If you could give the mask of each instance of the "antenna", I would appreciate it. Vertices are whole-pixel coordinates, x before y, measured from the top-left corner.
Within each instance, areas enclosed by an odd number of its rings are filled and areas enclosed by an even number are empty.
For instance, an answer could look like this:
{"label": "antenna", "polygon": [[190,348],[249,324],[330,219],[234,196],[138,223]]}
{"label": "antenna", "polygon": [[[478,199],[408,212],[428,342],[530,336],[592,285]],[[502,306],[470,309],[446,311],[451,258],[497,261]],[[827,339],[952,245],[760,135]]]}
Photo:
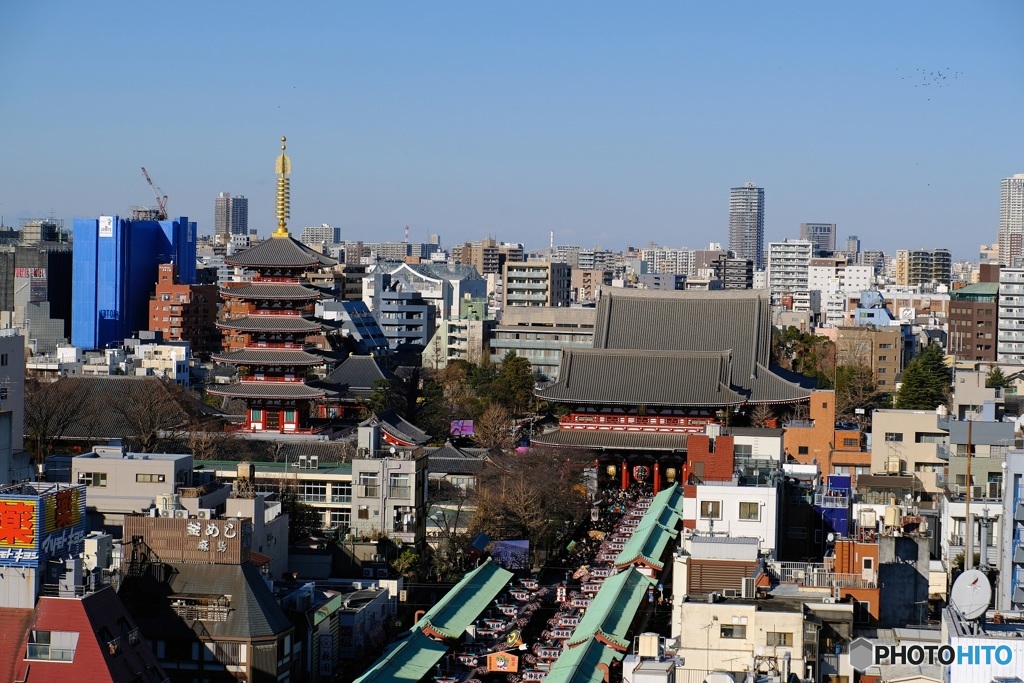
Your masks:
{"label": "antenna", "polygon": [[972,569],[962,573],[954,583],[950,592],[950,604],[960,616],[967,620],[974,620],[983,615],[988,608],[992,595],[991,585],[983,572]]}

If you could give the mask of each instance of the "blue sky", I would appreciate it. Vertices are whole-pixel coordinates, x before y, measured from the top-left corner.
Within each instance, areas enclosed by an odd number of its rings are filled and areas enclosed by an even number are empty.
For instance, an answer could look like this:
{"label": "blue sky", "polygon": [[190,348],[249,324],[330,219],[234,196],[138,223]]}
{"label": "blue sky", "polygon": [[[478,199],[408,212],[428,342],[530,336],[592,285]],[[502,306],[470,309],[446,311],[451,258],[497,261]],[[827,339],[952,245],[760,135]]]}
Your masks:
{"label": "blue sky", "polygon": [[0,212],[7,223],[52,212],[63,218],[128,212],[132,205],[153,203],[138,167],[145,166],[170,199],[170,212],[199,221],[201,233],[212,231],[214,197],[222,190],[250,197],[250,225],[267,235],[273,224],[273,163],[280,135],[287,134],[293,163],[291,226],[339,224],[346,239],[399,240],[407,223],[414,241],[438,231],[447,245],[488,235],[542,247],[553,229],[556,242],[621,249],[628,244],[701,247],[711,241],[726,242],[728,188],[751,180],[766,188],[766,239],[796,237],[800,221],[837,222],[839,238],[857,233],[868,250],[948,246],[959,257],[975,257],[978,244],[996,240],[999,179],[1024,170],[1021,113],[1024,109],[1024,2],[864,2],[706,3],[506,2],[252,2],[9,2],[0,4]]}

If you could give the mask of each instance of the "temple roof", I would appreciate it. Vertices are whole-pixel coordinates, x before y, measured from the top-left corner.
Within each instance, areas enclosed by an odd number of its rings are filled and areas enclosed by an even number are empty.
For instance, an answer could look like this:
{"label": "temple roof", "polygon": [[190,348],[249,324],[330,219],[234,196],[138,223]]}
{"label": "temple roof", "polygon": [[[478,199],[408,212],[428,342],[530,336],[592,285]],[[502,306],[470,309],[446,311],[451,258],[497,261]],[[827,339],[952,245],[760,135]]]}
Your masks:
{"label": "temple roof", "polygon": [[604,349],[564,349],[559,372],[559,380],[538,392],[538,397],[547,400],[567,402],[589,402],[603,404],[678,406],[722,406],[743,404],[747,398],[730,387],[732,368],[731,351],[647,351]]}
{"label": "temple roof", "polygon": [[595,429],[559,429],[533,437],[533,445],[583,448],[593,450],[601,450],[618,451],[623,450],[686,451],[687,434],[647,431],[618,431]]}
{"label": "temple roof", "polygon": [[320,324],[296,315],[257,315],[255,316],[244,316],[220,321],[216,324],[221,328],[260,332],[303,332],[310,333],[321,329]]}
{"label": "temple roof", "polygon": [[380,426],[383,431],[397,441],[412,445],[424,445],[430,440],[431,436],[400,416],[394,411],[389,409],[373,414],[368,418],[362,421],[358,426]]}
{"label": "temple roof", "polygon": [[335,259],[322,254],[296,240],[290,236],[285,237],[272,237],[261,242],[255,246],[225,259],[227,265],[249,268],[270,267],[311,268],[325,266],[333,266],[339,262]]}
{"label": "temple roof", "polygon": [[220,288],[221,297],[252,299],[303,300],[313,300],[320,294],[315,290],[297,283],[259,282],[252,282],[235,287]]}
{"label": "temple roof", "polygon": [[324,360],[321,356],[302,350],[294,349],[247,348],[228,353],[214,354],[212,360],[238,365],[317,365],[323,364]]}
{"label": "temple roof", "polygon": [[[718,292],[637,290],[611,289],[602,299],[597,308],[594,349],[651,351],[731,352],[731,386],[746,397],[746,403],[777,403],[807,400],[810,390],[770,370],[771,309],[767,293],[757,290],[729,290]],[[657,383],[694,381],[689,374],[681,377],[662,376]],[[701,376],[711,376],[711,369],[701,371]]]}
{"label": "temple roof", "polygon": [[210,394],[252,399],[280,399],[307,400],[321,398],[325,395],[324,391],[309,386],[300,382],[246,381],[231,384],[210,386],[206,391]]}
{"label": "temple roof", "polygon": [[376,382],[395,378],[391,372],[381,367],[374,357],[366,355],[351,355],[322,380],[312,381],[311,385],[321,388],[335,395],[339,398],[349,398],[356,399],[369,397],[372,393]]}

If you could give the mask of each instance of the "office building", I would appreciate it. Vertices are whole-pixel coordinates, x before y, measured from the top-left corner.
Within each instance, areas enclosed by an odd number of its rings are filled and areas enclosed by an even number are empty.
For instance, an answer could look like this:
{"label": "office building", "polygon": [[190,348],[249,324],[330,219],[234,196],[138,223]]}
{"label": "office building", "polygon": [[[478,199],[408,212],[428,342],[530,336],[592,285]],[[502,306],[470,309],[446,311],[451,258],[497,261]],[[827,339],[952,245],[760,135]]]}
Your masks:
{"label": "office building", "polygon": [[738,258],[722,255],[712,265],[716,279],[722,280],[723,289],[752,289],[754,277],[754,264],[751,259],[743,258]]}
{"label": "office building", "polygon": [[932,250],[898,250],[895,263],[896,269],[895,282],[897,286],[934,288],[941,285],[950,286],[952,276],[952,257],[949,249],[936,249]]}
{"label": "office building", "polygon": [[452,248],[452,259],[457,263],[474,266],[481,275],[496,274],[502,274],[505,262],[520,262],[524,260],[524,246],[520,243],[499,243],[493,237],[485,240],[470,242]]}
{"label": "office building", "polygon": [[999,266],[994,264],[981,264],[981,281],[950,292],[950,307],[947,352],[954,355],[957,360],[982,361],[995,362],[997,358],[999,279]]}
{"label": "office building", "polygon": [[764,269],[764,189],[757,187],[755,183],[749,182],[742,187],[735,187],[730,190],[729,215],[729,251],[734,252],[736,256],[753,260],[757,270]]}
{"label": "office building", "polygon": [[844,249],[842,250],[844,255],[850,264],[857,264],[861,262],[860,256],[861,250],[861,243],[859,237],[855,235],[852,235],[847,237]]}
{"label": "office building", "polygon": [[1024,174],[1015,174],[1011,177],[1002,179],[1000,185],[1000,214],[998,230],[998,253],[1000,262],[1004,265],[1014,267],[1022,266],[1021,260],[1024,255],[1024,246],[1022,242],[1024,238]]}
{"label": "office building", "polygon": [[877,250],[869,250],[864,252],[860,262],[864,265],[869,266],[873,269],[874,276],[880,275],[885,271],[886,263],[886,258],[884,252]]}
{"label": "office building", "polygon": [[793,296],[807,293],[809,289],[809,269],[814,247],[812,242],[804,240],[779,242],[771,242],[768,246],[768,261],[767,265],[768,285],[773,303],[778,304],[784,296]]}
{"label": "office building", "polygon": [[26,343],[35,354],[53,354],[58,344],[67,342],[71,335],[72,285],[72,246],[66,242],[38,241],[27,243],[0,246],[0,325],[17,327],[23,330]]}
{"label": "office building", "polygon": [[324,223],[319,226],[308,226],[303,228],[299,241],[308,246],[316,248],[341,243],[341,228]]}
{"label": "office building", "polygon": [[176,265],[172,263],[159,265],[159,275],[154,296],[150,300],[149,330],[161,333],[165,341],[188,341],[193,354],[204,358],[220,347],[220,337],[216,324],[219,293],[216,285],[182,284],[178,278]]}
{"label": "office building", "polygon": [[230,193],[221,192],[215,200],[215,235],[248,235],[248,199],[241,195],[232,197]]}
{"label": "office building", "polygon": [[87,350],[98,349],[132,336],[136,331],[148,329],[149,299],[155,288],[160,263],[173,263],[177,265],[179,280],[182,284],[192,284],[195,278],[196,256],[195,224],[182,217],[166,221],[128,220],[115,216],[102,216],[97,219],[75,219],[72,285],[72,345]]}
{"label": "office building", "polygon": [[509,351],[528,360],[535,375],[539,381],[554,381],[558,379],[559,364],[564,349],[577,348],[588,348],[593,345],[596,308],[510,307],[503,312],[501,322],[494,330],[490,345],[492,362],[499,363]]}
{"label": "office building", "polygon": [[1024,269],[1003,267],[999,274],[998,309],[997,358],[1000,363],[1024,364]]}
{"label": "office building", "polygon": [[835,250],[835,245],[836,225],[823,223],[801,223],[799,240],[809,241],[813,244],[815,256],[823,256],[832,254]]}
{"label": "office building", "polygon": [[544,261],[529,261],[525,262],[506,262],[504,268],[503,286],[504,308],[519,306],[569,306],[571,298],[571,268],[563,263],[552,263]]}

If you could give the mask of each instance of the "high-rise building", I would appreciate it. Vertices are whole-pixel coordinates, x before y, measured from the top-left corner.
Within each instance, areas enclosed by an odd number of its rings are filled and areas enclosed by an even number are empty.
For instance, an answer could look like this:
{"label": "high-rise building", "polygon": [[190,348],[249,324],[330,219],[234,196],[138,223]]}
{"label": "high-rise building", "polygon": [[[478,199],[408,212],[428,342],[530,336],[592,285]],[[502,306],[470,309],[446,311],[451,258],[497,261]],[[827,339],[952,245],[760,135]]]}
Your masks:
{"label": "high-rise building", "polygon": [[163,221],[122,219],[117,216],[102,216],[97,219],[75,219],[72,285],[72,316],[71,335],[73,345],[86,350],[104,348],[109,342],[119,342],[148,327],[149,301],[158,278],[158,268],[161,263],[176,263],[181,284],[191,284],[195,282],[196,262],[195,224],[184,217]]}
{"label": "high-rise building", "polygon": [[899,286],[923,286],[950,285],[952,274],[952,257],[950,251],[946,249],[936,249],[934,250],[898,250],[895,263],[895,283]]}
{"label": "high-rise building", "polygon": [[831,255],[835,250],[836,228],[836,224],[814,223],[801,223],[799,239],[811,242],[814,248],[814,256],[820,256]]}
{"label": "high-rise building", "polygon": [[860,263],[860,259],[861,243],[859,237],[855,235],[851,235],[847,237],[845,246],[843,253],[846,257],[849,264],[856,264]]}
{"label": "high-rise building", "polygon": [[781,242],[771,242],[768,246],[768,262],[767,267],[768,285],[773,303],[777,304],[786,296],[806,295],[809,290],[809,268],[814,245],[808,240],[786,240]]}
{"label": "high-rise building", "polygon": [[215,233],[219,235],[248,235],[248,199],[244,196],[240,195],[233,197],[227,192],[221,192],[215,200]]}
{"label": "high-rise building", "polygon": [[528,261],[524,262],[505,262],[503,287],[505,308],[517,306],[569,306],[571,298],[571,268],[563,263],[554,263],[543,261]]}
{"label": "high-rise building", "polygon": [[212,284],[202,285],[197,284],[185,285],[180,283],[175,263],[168,263],[159,265],[159,279],[156,284],[155,296],[150,302],[149,331],[161,332],[165,341],[186,341],[191,344],[191,354],[204,358],[219,348],[220,336],[216,326],[219,294],[217,286]]}
{"label": "high-rise building", "polygon": [[1024,251],[1024,174],[1015,174],[1011,177],[1002,179],[1000,186],[1000,215],[998,231],[999,259],[1002,264],[1011,267],[1020,267]]}
{"label": "high-rise building", "polygon": [[997,359],[999,363],[1024,364],[1024,269],[1003,267],[1000,271],[997,304],[998,308],[997,329]]}
{"label": "high-rise building", "polygon": [[341,228],[325,223],[319,226],[308,226],[303,228],[299,241],[307,246],[314,247],[328,246],[341,243]]}
{"label": "high-rise building", "polygon": [[764,189],[757,187],[755,183],[749,182],[742,187],[735,187],[730,190],[729,215],[729,250],[734,252],[736,256],[753,260],[757,270],[764,269]]}

